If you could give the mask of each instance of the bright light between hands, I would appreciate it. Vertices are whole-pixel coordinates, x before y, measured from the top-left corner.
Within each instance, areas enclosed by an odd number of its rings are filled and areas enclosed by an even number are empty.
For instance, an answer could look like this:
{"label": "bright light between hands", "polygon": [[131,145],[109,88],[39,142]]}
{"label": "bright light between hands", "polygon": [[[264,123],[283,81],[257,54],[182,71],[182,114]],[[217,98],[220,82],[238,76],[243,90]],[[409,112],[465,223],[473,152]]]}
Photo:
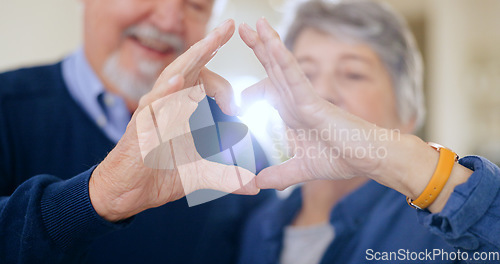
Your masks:
{"label": "bright light between hands", "polygon": [[[284,133],[284,125],[277,110],[272,107],[266,100],[256,102],[246,109],[243,115],[239,116],[240,120],[245,124],[260,143],[271,165],[279,164],[284,161],[283,158],[284,152],[286,148],[279,148],[286,145],[287,141],[283,141],[284,135],[279,136],[278,133]],[[291,194],[296,186],[283,191],[278,191],[278,196],[284,198]]]}
{"label": "bright light between hands", "polygon": [[[283,137],[278,137],[284,130],[284,126],[277,110],[275,110],[267,101],[264,100],[258,101],[251,105],[238,117],[247,127],[260,144],[271,164],[277,164],[283,161],[277,157],[281,157],[276,144],[280,144],[283,142],[276,142]],[[234,89],[235,100],[237,105],[241,106],[241,92],[246,88],[258,82],[258,79],[250,76],[239,76],[239,77],[230,81]]]}
{"label": "bright light between hands", "polygon": [[263,100],[257,102],[252,105],[239,117],[242,122],[249,127],[249,129],[257,138],[262,139],[270,136],[269,128],[274,124],[280,121],[279,114],[267,101]]}
{"label": "bright light between hands", "polygon": [[[246,109],[239,117],[239,118],[249,129],[252,133],[263,145],[265,141],[271,140],[272,131],[271,130],[272,126],[280,123],[281,119],[277,111],[265,100],[261,100],[256,102]],[[234,89],[235,100],[237,105],[241,106],[241,92],[246,88],[258,82],[257,78],[249,76],[239,76],[239,77],[231,81]]]}

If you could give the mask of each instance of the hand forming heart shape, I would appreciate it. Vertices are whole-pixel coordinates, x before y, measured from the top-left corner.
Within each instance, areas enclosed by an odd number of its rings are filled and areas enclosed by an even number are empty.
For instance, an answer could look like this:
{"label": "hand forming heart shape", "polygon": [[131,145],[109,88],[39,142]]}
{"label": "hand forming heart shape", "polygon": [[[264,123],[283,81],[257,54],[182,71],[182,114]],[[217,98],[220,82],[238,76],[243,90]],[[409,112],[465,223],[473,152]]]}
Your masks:
{"label": "hand forming heart shape", "polygon": [[[109,220],[120,220],[152,207],[159,206],[178,199],[195,190],[206,188],[243,194],[255,194],[259,191],[258,187],[282,189],[292,184],[315,179],[341,179],[372,173],[379,165],[380,159],[359,158],[343,153],[340,159],[323,158],[295,157],[285,163],[265,169],[257,177],[251,172],[238,166],[221,164],[201,158],[195,146],[189,125],[189,118],[205,95],[212,97],[226,114],[237,114],[230,84],[220,76],[208,70],[205,66],[234,33],[234,21],[228,20],[180,56],[163,71],[151,92],[142,97],[124,136],[110,154],[94,171],[89,184],[90,197],[97,212]],[[354,130],[385,130],[347,113],[317,95],[293,56],[282,43],[278,35],[269,25],[264,18],[257,23],[257,32],[246,25],[240,25],[240,37],[253,51],[264,67],[269,77],[244,91],[242,98],[247,103],[263,97],[271,102],[293,134],[302,129],[314,130],[331,129],[327,124],[337,123],[339,128]],[[336,150],[339,141],[311,140],[294,141],[295,147]],[[347,142],[351,148],[366,148],[384,146],[371,137],[363,141]],[[154,149],[155,155],[150,155]]]}

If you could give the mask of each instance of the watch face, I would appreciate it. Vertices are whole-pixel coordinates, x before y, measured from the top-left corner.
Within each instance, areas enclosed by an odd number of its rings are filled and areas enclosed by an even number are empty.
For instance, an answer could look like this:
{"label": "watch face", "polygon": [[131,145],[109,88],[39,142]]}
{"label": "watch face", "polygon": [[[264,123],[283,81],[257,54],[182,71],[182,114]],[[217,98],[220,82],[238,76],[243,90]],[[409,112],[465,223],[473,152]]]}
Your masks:
{"label": "watch face", "polygon": [[423,210],[422,208],[414,204],[412,200],[410,199],[412,198],[406,197],[406,202],[407,200],[408,205],[416,209]]}

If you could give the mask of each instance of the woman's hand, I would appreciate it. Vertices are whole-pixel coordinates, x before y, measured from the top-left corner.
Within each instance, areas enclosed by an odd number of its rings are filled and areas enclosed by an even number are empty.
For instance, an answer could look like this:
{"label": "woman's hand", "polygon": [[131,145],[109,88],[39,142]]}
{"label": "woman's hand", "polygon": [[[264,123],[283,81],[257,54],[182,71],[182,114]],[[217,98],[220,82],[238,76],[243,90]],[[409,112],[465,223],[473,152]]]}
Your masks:
{"label": "woman's hand", "polygon": [[275,31],[271,28],[265,19],[260,19],[257,24],[257,31],[252,30],[247,24],[240,25],[239,32],[244,42],[251,48],[266,70],[269,77],[245,90],[242,94],[243,105],[248,105],[257,100],[266,99],[277,109],[281,117],[288,127],[287,135],[293,139],[292,145],[295,156],[283,164],[268,168],[260,173],[257,177],[257,185],[262,188],[274,188],[283,189],[291,185],[308,180],[323,179],[342,179],[369,174],[377,168],[380,162],[376,152],[380,145],[376,137],[377,133],[386,133],[394,136],[395,132],[380,128],[348,113],[323,99],[317,95],[292,54],[286,48]]}
{"label": "woman's hand", "polygon": [[[293,56],[282,43],[278,35],[263,18],[257,22],[257,32],[246,25],[241,25],[239,29],[241,38],[254,52],[266,70],[268,78],[245,90],[242,95],[242,100],[248,104],[260,99],[267,99],[278,111],[288,127],[294,141],[295,156],[283,164],[266,168],[256,178],[258,188],[273,188],[282,189],[300,182],[319,179],[340,179],[358,176],[366,176],[413,199],[420,195],[428,183],[437,165],[439,154],[419,138],[408,134],[401,134],[397,131],[381,128],[348,113],[320,98],[315,92]],[[440,212],[456,186],[466,181],[473,172],[457,163],[454,166],[448,181],[439,195],[428,209],[432,212]]]}

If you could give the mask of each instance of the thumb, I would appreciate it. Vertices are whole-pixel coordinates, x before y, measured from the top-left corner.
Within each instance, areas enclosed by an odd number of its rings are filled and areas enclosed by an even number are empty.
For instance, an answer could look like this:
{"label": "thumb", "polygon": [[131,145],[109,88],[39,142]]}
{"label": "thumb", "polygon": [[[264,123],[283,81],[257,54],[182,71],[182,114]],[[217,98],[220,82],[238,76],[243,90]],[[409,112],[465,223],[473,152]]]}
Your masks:
{"label": "thumb", "polygon": [[258,101],[265,100],[269,102],[275,109],[279,109],[282,103],[281,97],[277,93],[276,89],[271,81],[268,77],[248,87],[241,92],[241,100],[242,100],[241,104],[242,112],[246,111],[251,105]]}
{"label": "thumb", "polygon": [[267,189],[274,189],[283,190],[293,185],[306,181],[312,180],[312,177],[308,177],[307,170],[303,166],[301,161],[297,158],[293,158],[281,164],[269,167],[261,171],[256,177],[256,183],[258,188]]}
{"label": "thumb", "polygon": [[259,190],[256,185],[255,178],[255,174],[248,170],[239,166],[231,165],[227,165],[215,162],[207,161],[203,160],[205,172],[198,188],[206,188],[213,189],[229,193],[253,195],[257,194]]}
{"label": "thumb", "polygon": [[232,87],[230,83],[225,79],[221,76],[211,71],[204,67],[200,73],[201,78],[204,82],[207,95],[214,98],[217,104],[225,114],[232,115],[237,115],[239,110],[234,100],[234,92]]}
{"label": "thumb", "polygon": [[209,189],[221,191],[227,193],[254,195],[260,191],[256,186],[255,178],[255,174],[241,167],[232,165],[226,165],[201,159],[197,161],[177,167],[184,191],[185,194],[189,194],[197,190],[204,189]]}

